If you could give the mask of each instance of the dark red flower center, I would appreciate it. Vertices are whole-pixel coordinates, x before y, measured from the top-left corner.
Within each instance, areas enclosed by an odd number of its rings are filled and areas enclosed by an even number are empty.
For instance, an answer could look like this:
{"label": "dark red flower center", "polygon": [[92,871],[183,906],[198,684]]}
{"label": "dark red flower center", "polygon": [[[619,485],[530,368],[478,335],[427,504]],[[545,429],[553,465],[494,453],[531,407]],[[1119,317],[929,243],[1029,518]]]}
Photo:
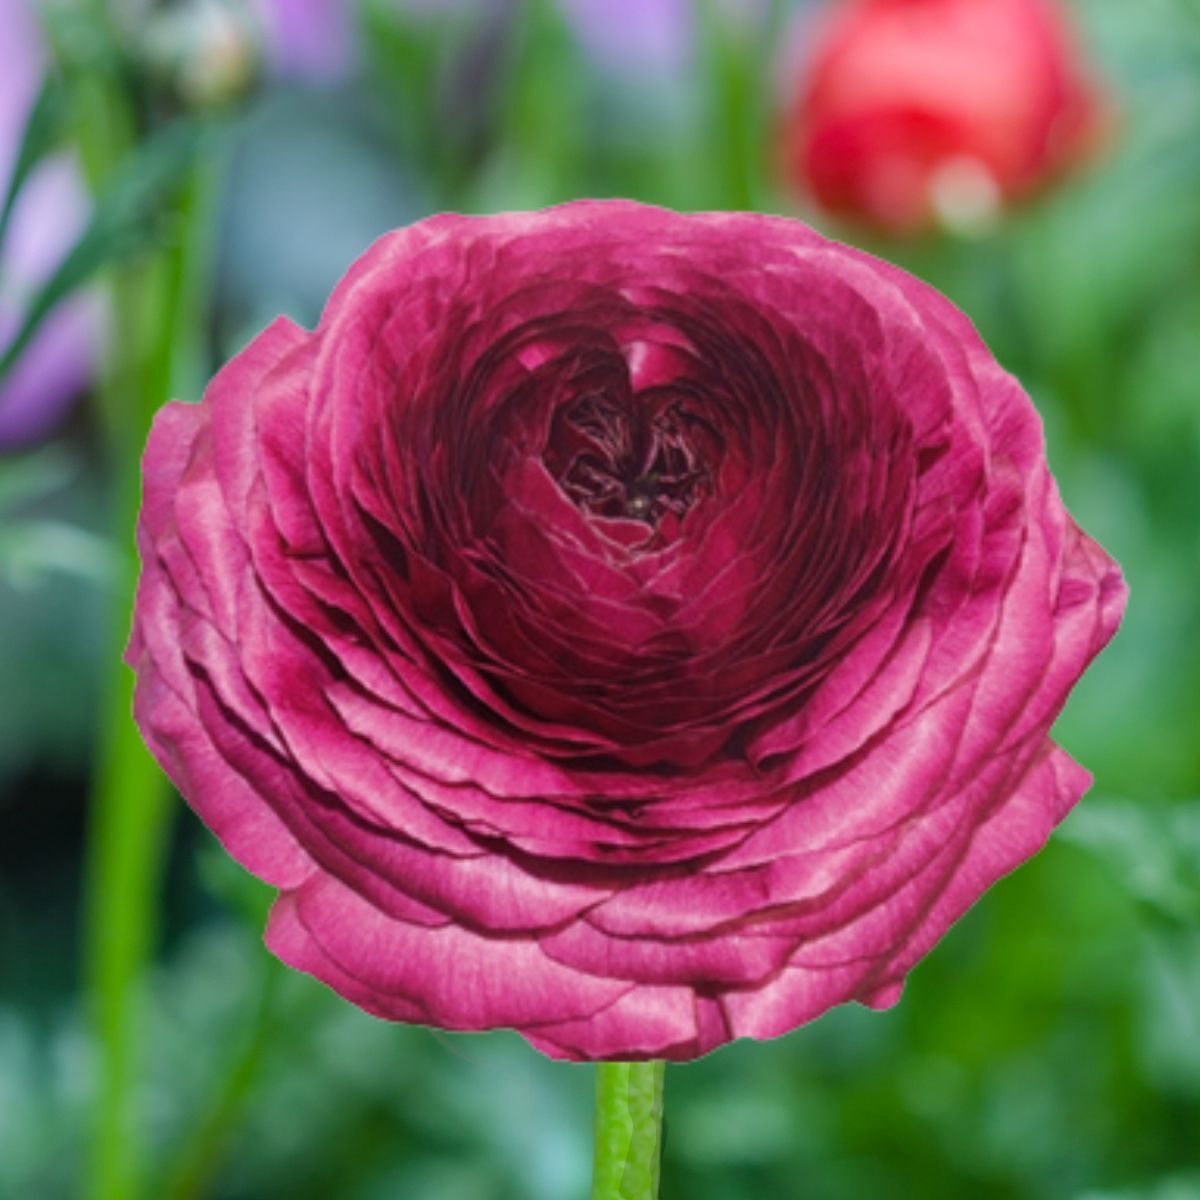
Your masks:
{"label": "dark red flower center", "polygon": [[654,527],[667,512],[682,519],[700,493],[711,488],[711,465],[706,442],[717,436],[705,420],[691,412],[678,397],[658,402],[644,396],[630,396],[624,401],[605,392],[590,392],[559,409],[555,416],[544,459],[566,494],[584,511],[603,518],[639,520]]}

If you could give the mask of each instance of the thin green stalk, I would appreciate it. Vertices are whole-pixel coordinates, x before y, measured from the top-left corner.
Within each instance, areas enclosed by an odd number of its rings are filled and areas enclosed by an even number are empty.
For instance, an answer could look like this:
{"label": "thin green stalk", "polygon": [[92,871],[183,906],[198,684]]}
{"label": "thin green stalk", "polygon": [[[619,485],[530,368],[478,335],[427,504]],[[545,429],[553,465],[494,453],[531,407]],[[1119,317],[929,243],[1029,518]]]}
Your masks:
{"label": "thin green stalk", "polygon": [[[173,395],[194,395],[200,370],[211,261],[213,195],[218,178],[201,154],[170,197],[145,217],[153,223],[150,245],[109,268],[102,281],[109,297],[108,348],[98,395],[110,496],[110,529],[122,556],[104,657],[109,673],[99,717],[90,803],[83,920],[85,995],[96,1048],[97,1068],[81,1194],[88,1200],[136,1200],[145,1194],[144,1152],[137,1120],[136,1090],[142,1069],[143,1031],[139,992],[158,936],[159,892],[172,812],[166,781],[144,747],[131,715],[133,678],[120,659],[128,634],[138,566],[132,535],[140,502],[139,463],[149,425],[157,409]],[[86,178],[100,208],[135,160],[140,135],[137,107],[117,48],[119,41],[106,0],[84,0],[70,11],[46,8],[46,31],[56,58],[61,92]]]}
{"label": "thin green stalk", "polygon": [[139,1022],[134,998],[136,987],[156,936],[156,892],[166,837],[168,808],[162,776],[142,745],[129,716],[132,681],[122,676],[109,688],[91,811],[86,946],[89,999],[99,1058],[99,1080],[93,1103],[90,1162],[85,1193],[94,1200],[128,1200],[140,1193],[140,1147],[134,1132],[133,1093],[138,1071]]}
{"label": "thin green stalk", "polygon": [[133,676],[120,660],[127,636],[138,567],[132,536],[140,500],[138,461],[152,415],[194,370],[205,283],[200,266],[207,251],[209,185],[201,162],[183,186],[174,213],[175,235],[158,251],[118,270],[111,281],[115,358],[102,395],[114,486],[112,523],[122,551],[122,577],[116,597],[108,653],[111,673],[103,710],[92,797],[86,892],[85,943],[88,993],[99,1053],[99,1078],[94,1103],[87,1195],[91,1200],[130,1200],[142,1193],[144,1170],[134,1102],[141,1061],[141,1029],[138,991],[158,935],[159,892],[172,810],[167,783],[145,748],[132,718]]}
{"label": "thin green stalk", "polygon": [[594,1162],[592,1200],[657,1200],[662,1146],[662,1126],[665,1065],[661,1060],[641,1063],[600,1063],[597,1067]]}
{"label": "thin green stalk", "polygon": [[[151,936],[139,913],[140,892],[124,883],[147,858],[155,857],[162,838],[161,778],[140,742],[129,733],[130,683],[127,672],[112,671],[105,689],[97,732],[85,882],[84,943],[86,1000],[97,1051],[97,1081],[93,1096],[89,1157],[84,1170],[83,1194],[93,1200],[123,1200],[136,1195],[137,1151],[129,1135],[134,1059],[130,1049],[133,1040],[126,999]],[[63,87],[84,172],[94,194],[100,194],[135,142],[134,114],[125,93],[101,61],[79,62],[57,45]],[[130,383],[140,337],[129,342],[131,302],[138,292],[127,272],[113,272],[106,281],[113,312],[112,345],[99,390],[110,459],[118,464],[112,472],[114,530],[137,499],[129,452],[123,448],[132,432],[132,408],[140,421],[143,407],[139,394],[121,399]],[[119,628],[128,617],[129,582],[135,563],[131,552],[124,555],[106,645],[115,652]]]}
{"label": "thin green stalk", "polygon": [[716,172],[714,201],[717,207],[735,210],[758,210],[768,195],[769,153],[764,150],[771,144],[772,115],[761,75],[763,61],[778,37],[783,17],[779,0],[771,0],[759,26],[751,15],[736,16],[714,0],[700,0],[696,7],[705,70],[709,87],[709,142]]}

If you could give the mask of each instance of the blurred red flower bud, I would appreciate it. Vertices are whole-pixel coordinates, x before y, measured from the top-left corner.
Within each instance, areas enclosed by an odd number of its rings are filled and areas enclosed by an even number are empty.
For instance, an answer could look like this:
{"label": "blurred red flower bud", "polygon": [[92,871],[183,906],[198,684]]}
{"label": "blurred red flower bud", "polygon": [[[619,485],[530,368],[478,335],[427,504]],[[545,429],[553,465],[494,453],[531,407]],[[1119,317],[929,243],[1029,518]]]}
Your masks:
{"label": "blurred red flower bud", "polygon": [[1058,8],[1048,0],[849,0],[832,8],[807,43],[808,53],[786,120],[784,153],[788,175],[828,211],[856,218],[896,234],[914,234],[936,223],[962,227],[982,225],[1008,202],[1027,194],[1075,160],[1094,140],[1103,106]]}

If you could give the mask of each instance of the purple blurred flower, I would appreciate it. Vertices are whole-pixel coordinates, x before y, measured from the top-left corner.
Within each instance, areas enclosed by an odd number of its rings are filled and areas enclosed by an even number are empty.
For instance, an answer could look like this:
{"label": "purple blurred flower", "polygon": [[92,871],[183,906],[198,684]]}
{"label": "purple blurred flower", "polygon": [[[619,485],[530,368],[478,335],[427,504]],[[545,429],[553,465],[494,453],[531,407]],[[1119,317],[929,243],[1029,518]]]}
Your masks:
{"label": "purple blurred flower", "polygon": [[694,52],[695,22],[692,0],[559,0],[559,4],[575,35],[593,59],[600,65],[621,74],[677,74],[687,68]]}
{"label": "purple blurred flower", "polygon": [[[60,305],[50,314],[8,377],[0,385],[0,451],[36,441],[53,428],[90,380],[98,352],[99,314],[92,297],[80,296]],[[20,326],[28,299],[52,273],[81,232],[87,215],[87,196],[74,162],[67,155],[55,155],[41,163],[22,188],[0,254],[0,351],[7,347]],[[37,23],[25,0],[6,0],[0,7],[0,194],[6,192],[29,114],[39,89],[44,68],[44,54]]]}
{"label": "purple blurred flower", "polygon": [[262,30],[265,56],[272,73],[280,77],[330,83],[341,81],[353,71],[357,58],[352,5],[345,0],[250,0],[250,6]]}
{"label": "purple blurred flower", "polygon": [[[559,6],[580,43],[597,64],[617,74],[677,78],[693,64],[697,48],[698,16],[696,0],[558,0]],[[768,13],[767,0],[711,0],[722,36],[740,36],[760,32]]]}

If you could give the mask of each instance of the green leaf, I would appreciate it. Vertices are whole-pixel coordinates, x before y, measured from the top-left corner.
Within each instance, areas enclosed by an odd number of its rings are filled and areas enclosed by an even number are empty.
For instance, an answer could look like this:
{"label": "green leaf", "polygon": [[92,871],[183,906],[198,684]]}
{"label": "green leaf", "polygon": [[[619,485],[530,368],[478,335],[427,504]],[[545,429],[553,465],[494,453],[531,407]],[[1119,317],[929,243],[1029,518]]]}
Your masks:
{"label": "green leaf", "polygon": [[1090,1191],[1078,1196],[1076,1200],[1200,1200],[1200,1175],[1192,1173],[1173,1177],[1142,1188],[1119,1191]]}
{"label": "green leaf", "polygon": [[62,521],[29,519],[6,523],[0,530],[0,577],[14,586],[30,588],[52,573],[75,576],[108,590],[113,588],[120,572],[120,553],[112,543],[88,531]]}
{"label": "green leaf", "polygon": [[1169,921],[1189,923],[1200,917],[1200,801],[1172,802],[1135,801],[1111,797],[1089,797],[1063,826],[1060,837],[1083,847],[1107,865],[1127,892]]}
{"label": "green leaf", "polygon": [[59,446],[49,445],[28,453],[0,459],[0,514],[7,515],[21,506],[38,501],[63,487],[79,474],[79,463]]}
{"label": "green leaf", "polygon": [[59,131],[61,112],[60,91],[55,81],[47,77],[28,117],[0,212],[0,249],[4,245],[9,225],[19,192],[32,171],[54,141]]}
{"label": "green leaf", "polygon": [[87,281],[104,266],[135,253],[163,237],[162,217],[169,199],[196,158],[204,136],[205,126],[193,120],[179,120],[145,142],[116,172],[111,188],[97,201],[90,224],[52,276],[34,296],[20,328],[0,359],[0,382],[7,375],[56,304]]}

